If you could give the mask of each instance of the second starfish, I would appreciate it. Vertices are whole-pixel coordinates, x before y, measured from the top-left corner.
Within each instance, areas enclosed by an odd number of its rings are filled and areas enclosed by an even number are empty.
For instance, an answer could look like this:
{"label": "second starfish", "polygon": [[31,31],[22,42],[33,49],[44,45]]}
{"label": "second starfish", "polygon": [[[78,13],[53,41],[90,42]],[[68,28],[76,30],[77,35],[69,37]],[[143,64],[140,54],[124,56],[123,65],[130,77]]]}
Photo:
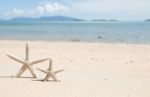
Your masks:
{"label": "second starfish", "polygon": [[45,77],[43,80],[44,81],[48,81],[50,77],[51,78],[55,80],[53,81],[60,81],[56,78],[55,74],[59,73],[60,72],[64,71],[64,69],[53,71],[52,66],[52,61],[49,57],[49,66],[48,70],[43,70],[39,68],[36,68],[47,75]]}

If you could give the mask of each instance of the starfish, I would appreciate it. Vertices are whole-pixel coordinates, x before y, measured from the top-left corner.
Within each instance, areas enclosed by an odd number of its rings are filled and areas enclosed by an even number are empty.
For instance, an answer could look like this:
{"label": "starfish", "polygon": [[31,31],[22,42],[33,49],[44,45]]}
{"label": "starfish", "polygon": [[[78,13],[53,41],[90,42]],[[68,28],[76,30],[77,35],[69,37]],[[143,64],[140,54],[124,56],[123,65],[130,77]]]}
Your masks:
{"label": "starfish", "polygon": [[59,81],[56,77],[55,73],[56,74],[60,72],[64,71],[64,69],[58,70],[57,70],[53,72],[52,67],[52,61],[49,57],[49,67],[47,71],[46,69],[46,71],[39,68],[37,68],[38,70],[46,74],[45,79],[44,77],[43,81],[48,81],[49,79],[50,78],[51,78],[55,81]]}
{"label": "starfish", "polygon": [[20,69],[16,75],[16,77],[20,77],[23,73],[25,71],[28,69],[30,71],[34,78],[37,78],[35,73],[33,69],[33,65],[44,61],[48,60],[49,58],[42,59],[30,62],[29,57],[29,47],[28,43],[30,42],[26,42],[26,46],[25,53],[26,57],[25,55],[25,60],[21,60],[9,54],[6,54],[7,56],[15,61],[20,63],[24,65],[20,68]]}

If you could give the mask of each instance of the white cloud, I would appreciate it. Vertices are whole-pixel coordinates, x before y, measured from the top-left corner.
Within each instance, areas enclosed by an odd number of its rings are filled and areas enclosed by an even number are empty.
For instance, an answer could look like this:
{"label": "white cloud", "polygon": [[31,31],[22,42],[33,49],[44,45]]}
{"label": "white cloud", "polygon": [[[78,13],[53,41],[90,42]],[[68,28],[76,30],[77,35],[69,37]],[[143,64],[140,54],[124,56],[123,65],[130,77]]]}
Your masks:
{"label": "white cloud", "polygon": [[49,4],[45,4],[37,7],[37,11],[40,13],[52,13],[59,12],[67,10],[69,10],[69,7],[63,5],[58,3],[47,3]]}
{"label": "white cloud", "polygon": [[14,9],[10,12],[6,12],[5,15],[10,16],[17,17],[15,16],[20,16],[24,15],[24,10],[16,9]]}
{"label": "white cloud", "polygon": [[62,5],[64,4],[56,3],[46,3],[44,4],[43,4],[31,9],[25,9],[23,10],[15,8],[11,11],[5,13],[4,12],[5,16],[11,17],[26,16],[38,16],[50,14],[54,13],[63,12],[69,10],[69,7]]}

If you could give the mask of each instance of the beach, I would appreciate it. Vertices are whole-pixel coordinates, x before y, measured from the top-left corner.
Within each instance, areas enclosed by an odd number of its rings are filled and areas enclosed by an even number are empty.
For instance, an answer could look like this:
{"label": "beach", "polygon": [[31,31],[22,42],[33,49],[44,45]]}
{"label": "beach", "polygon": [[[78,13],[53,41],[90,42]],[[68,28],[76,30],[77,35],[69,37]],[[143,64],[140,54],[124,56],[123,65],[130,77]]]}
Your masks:
{"label": "beach", "polygon": [[69,42],[71,41],[66,42],[46,41],[30,41],[29,45],[30,47],[30,59],[34,61],[35,60],[50,57],[53,61],[53,70],[65,69],[65,71],[60,73],[56,75],[60,82],[56,82],[52,81],[45,82],[39,81],[45,77],[45,74],[37,70],[36,66],[45,70],[48,69],[48,61],[41,63],[33,65],[35,71],[38,78],[37,79],[31,78],[27,78],[32,76],[29,71],[25,71],[22,78],[16,78],[12,77],[16,74],[22,65],[12,60],[6,56],[6,53],[11,54],[15,56],[20,59],[23,59],[25,56],[25,45],[26,41],[22,40],[0,40],[0,60],[1,58],[0,65],[0,96],[3,97],[150,97],[150,46],[149,44],[140,44],[112,43],[90,42]]}

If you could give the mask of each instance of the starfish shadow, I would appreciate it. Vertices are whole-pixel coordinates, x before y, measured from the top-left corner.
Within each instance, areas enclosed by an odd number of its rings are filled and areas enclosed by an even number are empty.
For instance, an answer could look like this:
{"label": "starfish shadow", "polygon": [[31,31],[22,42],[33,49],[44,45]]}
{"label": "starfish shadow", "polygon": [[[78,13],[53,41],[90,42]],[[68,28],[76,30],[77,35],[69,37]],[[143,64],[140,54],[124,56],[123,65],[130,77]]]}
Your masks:
{"label": "starfish shadow", "polygon": [[0,76],[0,78],[35,78],[33,77],[22,77],[10,76]]}
{"label": "starfish shadow", "polygon": [[59,81],[51,80],[45,81],[42,79],[37,79],[33,80],[30,81],[35,81],[48,82],[61,82]]}
{"label": "starfish shadow", "polygon": [[15,77],[18,78],[35,78],[33,77]]}
{"label": "starfish shadow", "polygon": [[0,76],[0,78],[14,78],[14,76]]}

